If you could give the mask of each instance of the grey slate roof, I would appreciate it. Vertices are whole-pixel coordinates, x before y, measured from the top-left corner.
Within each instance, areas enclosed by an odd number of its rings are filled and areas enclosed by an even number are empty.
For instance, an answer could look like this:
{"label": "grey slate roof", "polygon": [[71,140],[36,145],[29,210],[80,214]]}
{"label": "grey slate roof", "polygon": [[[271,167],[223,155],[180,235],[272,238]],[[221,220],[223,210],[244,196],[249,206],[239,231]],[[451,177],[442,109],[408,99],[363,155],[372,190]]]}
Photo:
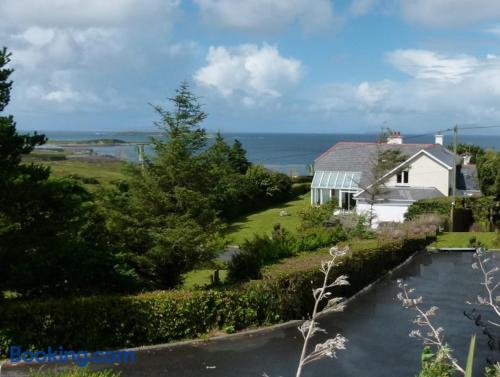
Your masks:
{"label": "grey slate roof", "polygon": [[475,165],[464,165],[459,167],[457,174],[457,179],[456,184],[458,190],[469,191],[480,191],[479,181],[477,175],[477,170]]}
{"label": "grey slate roof", "polygon": [[[414,201],[431,198],[444,197],[444,196],[440,191],[433,187],[426,188],[404,187],[388,187],[383,189],[383,193],[377,196],[377,202],[396,201]],[[369,194],[366,192],[362,192],[357,198],[364,200],[369,199]]]}
{"label": "grey slate roof", "polygon": [[315,161],[315,171],[334,171],[359,172],[361,176],[359,183],[359,187],[365,187],[369,184],[371,167],[375,160],[377,153],[377,147],[383,151],[391,149],[399,149],[408,158],[423,149],[449,166],[453,166],[454,154],[441,145],[435,144],[383,144],[360,142],[339,142],[317,158]]}

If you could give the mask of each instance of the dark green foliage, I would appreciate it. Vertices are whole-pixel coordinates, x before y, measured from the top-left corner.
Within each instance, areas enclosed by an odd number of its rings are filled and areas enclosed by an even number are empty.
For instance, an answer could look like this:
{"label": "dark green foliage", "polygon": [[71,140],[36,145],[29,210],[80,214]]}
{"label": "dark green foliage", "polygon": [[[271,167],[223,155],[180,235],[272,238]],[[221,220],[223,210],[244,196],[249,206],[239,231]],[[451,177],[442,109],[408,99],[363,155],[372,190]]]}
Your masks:
{"label": "dark green foliage", "polygon": [[287,236],[284,234],[279,238],[270,238],[266,236],[255,235],[252,240],[246,240],[241,247],[241,251],[233,257],[228,266],[228,281],[232,282],[243,281],[251,279],[256,279],[261,277],[260,272],[262,266],[276,261],[283,258],[291,256],[293,253],[287,242]]}
{"label": "dark green foliage", "polygon": [[[92,196],[78,182],[68,179],[49,179],[50,172],[47,167],[32,163],[23,163],[23,157],[28,156],[35,146],[43,144],[46,140],[45,136],[34,134],[18,134],[12,116],[0,115],[0,291],[6,290],[13,291],[24,296],[88,294],[98,292],[127,289],[127,285],[118,270],[122,268],[120,260],[108,240],[103,217],[95,208]],[[4,109],[8,102],[11,83],[8,78],[12,71],[3,66],[10,61],[5,49],[0,52],[0,109]]]}
{"label": "dark green foliage", "polygon": [[449,217],[451,212],[451,207],[452,199],[450,196],[445,198],[429,199],[420,200],[415,202],[411,204],[407,211],[405,215],[405,220],[412,220],[421,215],[431,213],[441,215],[444,217]]}
{"label": "dark green foliage", "polygon": [[400,164],[405,161],[408,157],[402,153],[401,149],[389,149],[380,152],[377,157],[378,159],[378,167],[381,171],[381,172],[385,173],[393,169]]}
{"label": "dark green foliage", "polygon": [[[455,215],[456,225],[457,231],[468,231],[472,222],[482,224],[486,228],[490,222],[491,209],[493,212],[493,222],[498,216],[495,197],[488,196],[478,197],[462,198],[457,199]],[[451,213],[451,209],[452,197],[446,197],[444,198],[428,199],[416,201],[409,207],[405,217],[406,220],[412,220],[421,215],[430,213],[437,214],[448,220]]]}
{"label": "dark green foliage", "polygon": [[331,200],[320,206],[311,206],[306,208],[299,214],[301,222],[300,225],[300,231],[306,231],[313,228],[323,227],[327,221],[329,221],[333,214],[334,210],[338,207],[337,205],[338,201],[334,198]]}
{"label": "dark green foliage", "polygon": [[290,177],[284,174],[267,170],[262,165],[251,165],[248,169],[245,175],[246,193],[245,204],[247,210],[267,207],[273,204],[285,202],[290,198],[290,193],[292,185]]}
{"label": "dark green foliage", "polygon": [[298,184],[307,183],[311,184],[312,183],[313,175],[308,175],[304,176],[294,176],[290,179],[292,179],[292,184]]}
{"label": "dark green foliage", "polygon": [[13,72],[13,69],[5,68],[10,61],[11,54],[7,50],[5,47],[0,51],[0,112],[2,112],[10,101],[10,93],[12,85],[12,81],[8,79]]}
{"label": "dark green foliage", "polygon": [[[129,166],[130,183],[108,194],[104,204],[108,209],[108,226],[120,248],[128,257],[143,280],[151,286],[159,288],[170,288],[180,283],[182,274],[200,263],[211,259],[220,246],[218,234],[220,227],[211,192],[218,184],[210,179],[213,175],[213,166],[219,166],[223,169],[221,161],[207,164],[207,156],[202,153],[206,147],[206,132],[198,126],[206,117],[197,100],[190,91],[187,84],[183,83],[171,99],[172,111],[166,110],[158,106],[154,107],[161,119],[156,125],[164,132],[164,137],[153,140],[156,156],[153,160],[147,160],[143,170],[136,166]],[[214,159],[225,153],[217,153]],[[225,146],[218,145],[214,149]]]}
{"label": "dark green foliage", "polygon": [[324,226],[327,220],[332,216],[337,201],[333,200],[321,206],[307,208],[300,214],[301,218],[300,230],[297,235],[293,235],[280,226],[280,224],[276,224],[271,238],[265,236],[257,235],[251,240],[246,240],[241,248],[241,252],[234,256],[228,266],[228,280],[234,282],[260,278],[262,267],[266,265],[296,254],[303,251],[313,251],[319,248],[337,244],[339,241],[343,241],[347,239],[347,235],[343,230],[341,226],[327,227]]}
{"label": "dark green foliage", "polygon": [[478,175],[482,193],[485,195],[496,196],[494,197],[500,198],[500,153],[493,150],[486,150],[485,153],[479,156],[477,161]]}
{"label": "dark green foliage", "polygon": [[[473,164],[477,163],[479,159],[483,156],[485,152],[483,148],[477,145],[473,144],[472,144],[461,143],[457,145],[457,154],[459,155],[470,154],[471,158],[470,162]],[[454,150],[453,145],[448,145],[447,148],[452,151]]]}
{"label": "dark green foliage", "polygon": [[242,146],[241,142],[236,139],[233,144],[229,152],[229,160],[231,167],[241,174],[245,174],[250,166],[251,165],[246,156],[246,150]]}
{"label": "dark green foliage", "polygon": [[311,191],[311,183],[294,183],[291,188],[290,195],[290,199],[293,199],[305,194]]}
{"label": "dark green foliage", "polygon": [[[299,257],[288,259],[286,263],[276,265],[273,271],[266,271],[265,279],[223,290],[154,292],[135,296],[100,296],[81,298],[38,301],[5,301],[0,308],[0,349],[3,355],[11,344],[17,344],[24,348],[41,349],[49,345],[64,344],[67,349],[85,349],[90,350],[127,347],[168,342],[173,340],[197,337],[214,329],[225,329],[238,330],[251,326],[274,323],[305,317],[311,310],[312,288],[320,285],[323,276],[319,270],[319,264],[328,254],[309,253]],[[354,250],[331,275],[332,280],[342,274],[348,274],[351,285],[341,288],[340,296],[348,297],[403,261],[414,252],[423,248],[432,239],[423,237],[405,241],[402,245],[387,246]],[[295,258],[299,264],[294,268]]]}

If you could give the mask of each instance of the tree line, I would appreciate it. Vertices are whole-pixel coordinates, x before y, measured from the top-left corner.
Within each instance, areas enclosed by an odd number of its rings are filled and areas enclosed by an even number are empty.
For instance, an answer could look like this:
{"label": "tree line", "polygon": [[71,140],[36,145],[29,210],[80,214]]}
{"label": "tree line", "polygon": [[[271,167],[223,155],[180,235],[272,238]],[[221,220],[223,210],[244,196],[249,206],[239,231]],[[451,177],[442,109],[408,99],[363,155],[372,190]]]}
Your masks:
{"label": "tree line", "polygon": [[47,141],[45,135],[19,133],[12,115],[4,114],[10,99],[12,69],[7,67],[12,55],[4,48],[0,52],[0,292],[11,291],[24,297],[41,296],[87,295],[105,292],[130,292],[142,290],[171,288],[181,283],[183,274],[204,261],[211,260],[224,246],[223,232],[228,222],[252,210],[289,199],[292,185],[289,177],[250,163],[240,141],[228,143],[219,133],[209,145],[206,131],[200,126],[207,116],[186,82],[182,83],[166,109],[160,106],[153,107],[160,119],[156,123],[163,136],[152,139],[155,157],[146,157],[144,165],[127,164],[127,179],[112,187],[93,194],[86,190],[76,179],[51,177],[49,167],[24,160],[35,148]]}

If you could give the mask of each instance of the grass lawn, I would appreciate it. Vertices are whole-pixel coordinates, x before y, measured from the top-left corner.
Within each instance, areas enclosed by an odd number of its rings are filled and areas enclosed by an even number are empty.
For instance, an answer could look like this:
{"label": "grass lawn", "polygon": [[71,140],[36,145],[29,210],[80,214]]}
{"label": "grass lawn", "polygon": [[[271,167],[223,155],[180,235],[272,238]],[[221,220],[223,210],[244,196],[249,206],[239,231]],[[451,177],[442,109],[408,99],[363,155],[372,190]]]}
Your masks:
{"label": "grass lawn", "polygon": [[122,170],[125,164],[120,161],[113,161],[93,162],[79,161],[66,160],[62,161],[45,161],[41,163],[50,165],[53,176],[60,177],[76,174],[83,177],[94,178],[99,181],[99,185],[94,185],[90,184],[86,185],[91,190],[97,186],[102,185],[106,186],[111,184],[111,182],[116,180],[125,179],[126,177]]}
{"label": "grass lawn", "polygon": [[476,239],[484,244],[488,248],[500,248],[500,247],[492,245],[495,238],[495,232],[448,232],[442,234],[438,236],[437,241],[433,244],[436,248],[449,247],[469,247],[469,239],[472,237],[476,237]]}
{"label": "grass lawn", "polygon": [[[182,287],[186,289],[191,289],[197,286],[201,286],[202,287],[207,285],[211,283],[211,276],[215,270],[213,269],[201,269],[197,270],[194,270],[187,273],[184,276],[185,279]],[[219,270],[219,275],[221,282],[225,282],[224,281],[227,275],[227,270]]]}
{"label": "grass lawn", "polygon": [[[275,224],[280,223],[282,227],[293,233],[295,232],[300,222],[299,214],[300,210],[310,205],[310,192],[296,199],[253,214],[248,215],[231,224],[226,234],[228,239],[231,244],[240,245],[246,239],[250,239],[255,234],[271,234]],[[289,216],[280,216],[281,210],[286,210]]]}

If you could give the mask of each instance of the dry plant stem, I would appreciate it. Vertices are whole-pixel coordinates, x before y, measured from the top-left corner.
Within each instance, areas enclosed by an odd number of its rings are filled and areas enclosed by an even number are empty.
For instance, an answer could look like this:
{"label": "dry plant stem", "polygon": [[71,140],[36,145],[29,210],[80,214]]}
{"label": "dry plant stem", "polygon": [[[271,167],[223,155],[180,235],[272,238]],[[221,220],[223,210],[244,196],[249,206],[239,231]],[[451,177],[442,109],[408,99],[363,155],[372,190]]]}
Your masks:
{"label": "dry plant stem", "polygon": [[312,335],[313,330],[318,308],[319,303],[323,297],[325,290],[327,286],[328,277],[332,267],[337,257],[338,256],[334,256],[332,260],[328,263],[328,267],[325,274],[322,287],[320,290],[318,295],[315,294],[315,303],[308,331],[305,337],[298,368],[297,370],[296,377],[300,377],[303,366],[308,363],[306,354],[307,350],[309,341]]}
{"label": "dry plant stem", "polygon": [[346,340],[342,335],[338,334],[333,338],[317,344],[312,352],[307,355],[307,350],[309,346],[310,339],[318,332],[327,332],[320,328],[316,320],[319,313],[319,303],[324,299],[329,299],[326,308],[323,310],[339,311],[343,309],[342,298],[337,297],[331,298],[331,293],[326,290],[330,288],[343,285],[348,285],[347,276],[343,275],[337,277],[333,283],[328,283],[329,276],[332,269],[336,264],[337,257],[347,254],[348,246],[340,251],[336,246],[330,249],[331,260],[323,261],[320,270],[324,276],[321,288],[313,289],[313,296],[315,300],[314,307],[310,321],[305,321],[299,328],[304,340],[301,354],[296,374],[296,377],[300,377],[304,366],[309,363],[327,357],[336,357],[336,351],[345,349]]}
{"label": "dry plant stem", "polygon": [[[419,299],[415,299],[411,298],[405,284],[402,284],[402,288],[404,297],[407,302],[412,302],[411,306],[418,312],[423,321],[420,318],[415,321],[419,326],[427,326],[430,330],[427,336],[417,335],[416,336],[422,339],[425,344],[433,345],[441,349],[445,348],[442,337],[439,330],[435,328],[430,319],[427,313],[421,309],[418,305]],[[449,361],[457,371],[458,370],[460,373],[465,374],[465,370],[458,364],[456,360],[446,353],[445,353]]]}
{"label": "dry plant stem", "polygon": [[[475,266],[478,266],[482,273],[485,280],[481,283],[485,288],[488,295],[487,299],[479,299],[479,302],[484,305],[490,306],[500,318],[500,310],[499,305],[495,304],[495,300],[493,296],[494,292],[500,285],[500,283],[495,284],[492,288],[493,278],[493,274],[498,271],[498,267],[494,267],[494,268],[486,272],[485,264],[489,258],[482,260],[483,250],[478,250],[475,255],[478,262]],[[500,326],[500,324],[489,321],[488,322],[496,326]],[[473,264],[473,268],[476,268]]]}

